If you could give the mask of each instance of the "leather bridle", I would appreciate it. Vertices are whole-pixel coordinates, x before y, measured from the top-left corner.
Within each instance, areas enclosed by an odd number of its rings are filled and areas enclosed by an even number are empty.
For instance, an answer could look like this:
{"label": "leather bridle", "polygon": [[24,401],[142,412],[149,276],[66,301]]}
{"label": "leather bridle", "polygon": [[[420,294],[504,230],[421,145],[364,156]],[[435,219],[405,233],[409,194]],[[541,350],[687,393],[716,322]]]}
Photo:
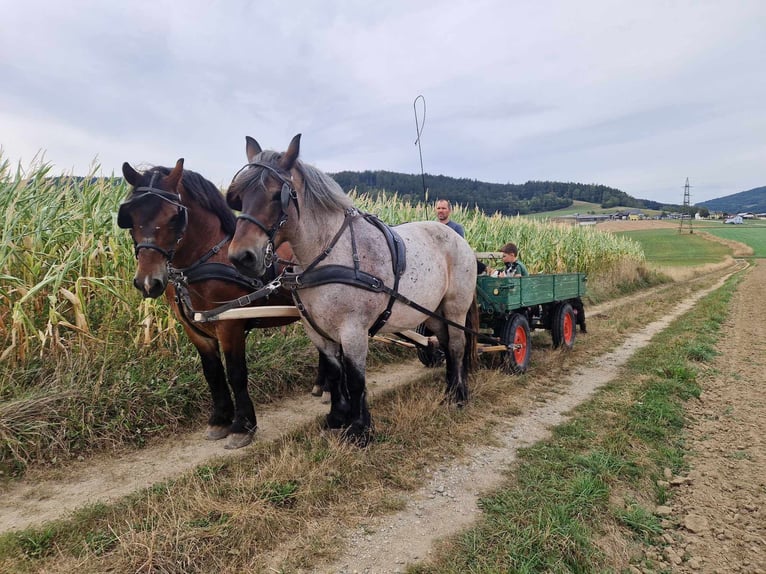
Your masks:
{"label": "leather bridle", "polygon": [[252,215],[245,213],[240,213],[236,218],[244,220],[255,225],[266,234],[268,241],[264,254],[264,263],[266,268],[270,267],[274,264],[275,246],[275,236],[288,219],[287,211],[291,200],[294,204],[298,216],[300,219],[300,210],[297,198],[297,193],[292,183],[292,178],[287,177],[277,169],[271,165],[260,162],[251,162],[242,167],[233,177],[232,183],[242,171],[250,167],[261,167],[267,171],[282,183],[280,198],[280,214],[275,223],[269,227]]}
{"label": "leather bridle", "polygon": [[144,242],[138,242],[134,240],[134,247],[135,257],[138,258],[141,249],[147,249],[156,251],[163,255],[169,263],[172,260],[177,246],[182,239],[188,222],[188,212],[186,207],[181,202],[180,194],[166,191],[153,186],[158,173],[154,173],[150,185],[137,187],[129,200],[121,204],[118,213],[118,227],[129,229],[132,227],[132,220],[124,210],[129,205],[145,199],[150,196],[155,196],[168,203],[177,207],[179,212],[176,214],[181,216],[182,220],[180,231],[177,231],[175,244],[172,249],[167,250],[157,245],[154,241]]}

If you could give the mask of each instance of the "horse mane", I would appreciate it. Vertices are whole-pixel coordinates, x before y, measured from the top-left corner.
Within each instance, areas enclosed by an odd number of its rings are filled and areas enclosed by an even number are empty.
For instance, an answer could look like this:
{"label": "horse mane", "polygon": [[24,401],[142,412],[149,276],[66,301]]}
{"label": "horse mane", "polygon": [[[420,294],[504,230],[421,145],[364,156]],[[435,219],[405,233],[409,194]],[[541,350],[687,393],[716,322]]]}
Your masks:
{"label": "horse mane", "polygon": [[[354,206],[352,202],[338,183],[329,176],[315,167],[305,163],[298,159],[293,166],[301,175],[304,181],[304,190],[303,197],[306,210],[312,214],[322,211],[343,211]],[[236,178],[230,188],[230,192],[238,193],[256,185],[265,186],[269,171],[263,168],[244,170],[240,178]],[[276,166],[283,153],[267,150],[262,152],[255,157],[255,162]]]}
{"label": "horse mane", "polygon": [[[228,234],[233,235],[236,228],[236,217],[228,206],[222,193],[214,184],[196,172],[184,168],[182,178],[182,185],[193,201],[197,203],[204,209],[216,215],[220,221],[222,230]],[[154,166],[145,173],[158,172],[165,176],[169,175],[171,169],[164,166]]]}

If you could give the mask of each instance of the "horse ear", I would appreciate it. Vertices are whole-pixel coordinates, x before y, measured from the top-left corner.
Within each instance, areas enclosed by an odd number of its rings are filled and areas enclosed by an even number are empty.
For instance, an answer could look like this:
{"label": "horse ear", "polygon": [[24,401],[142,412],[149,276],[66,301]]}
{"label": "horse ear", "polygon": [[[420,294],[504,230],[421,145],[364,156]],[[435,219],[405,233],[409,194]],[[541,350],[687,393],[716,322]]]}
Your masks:
{"label": "horse ear", "polygon": [[262,149],[256,140],[250,136],[246,136],[246,154],[248,162],[252,163],[255,157],[262,152]]}
{"label": "horse ear", "polygon": [[167,176],[167,182],[170,188],[175,192],[182,178],[183,172],[184,158],[179,158],[175,166]]}
{"label": "horse ear", "polygon": [[283,154],[278,163],[280,168],[286,171],[291,170],[295,162],[298,158],[300,149],[300,142],[301,134],[297,134],[291,141],[286,152]]}
{"label": "horse ear", "polygon": [[128,162],[124,162],[122,166],[122,170],[124,178],[131,186],[136,187],[138,181],[140,177],[140,175]]}
{"label": "horse ear", "polygon": [[231,191],[227,191],[226,196],[226,201],[229,207],[234,210],[238,211],[242,211],[242,203],[241,198],[238,194],[234,195]]}

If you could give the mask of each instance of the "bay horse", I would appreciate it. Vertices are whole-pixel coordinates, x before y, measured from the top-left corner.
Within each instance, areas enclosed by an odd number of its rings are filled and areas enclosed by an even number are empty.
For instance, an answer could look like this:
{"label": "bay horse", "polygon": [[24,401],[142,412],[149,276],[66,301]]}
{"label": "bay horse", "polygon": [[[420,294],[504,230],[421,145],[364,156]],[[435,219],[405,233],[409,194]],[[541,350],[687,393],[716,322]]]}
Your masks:
{"label": "bay horse", "polygon": [[326,380],[331,396],[331,407],[324,426],[341,430],[349,440],[365,446],[373,436],[373,425],[367,402],[365,377],[369,334],[413,329],[422,323],[435,334],[446,356],[446,399],[461,406],[468,400],[467,378],[476,357],[477,313],[475,294],[477,264],[473,250],[464,239],[447,226],[435,221],[407,223],[391,228],[372,215],[359,212],[334,179],[299,159],[300,133],[293,138],[285,152],[263,151],[255,139],[246,137],[247,163],[234,177],[225,197],[230,207],[241,212],[229,250],[229,258],[243,273],[260,278],[268,270],[274,249],[289,241],[301,271],[283,276],[283,285],[290,287],[308,335],[326,361]]}
{"label": "bay horse", "polygon": [[[205,436],[210,440],[227,439],[225,449],[241,448],[251,443],[257,424],[254,406],[247,389],[246,336],[250,329],[280,326],[297,320],[295,316],[197,322],[193,320],[193,311],[205,311],[256,291],[263,284],[241,275],[228,260],[229,242],[235,230],[236,220],[217,187],[197,173],[183,168],[184,160],[179,158],[174,168],[155,166],[141,173],[125,162],[122,167],[123,176],[132,188],[129,197],[120,205],[117,226],[130,230],[134,244],[137,266],[133,283],[145,298],[156,298],[165,293],[168,301],[200,356],[204,375],[213,399]],[[254,305],[293,305],[289,292],[279,289],[256,301]],[[280,247],[279,256],[288,262],[292,257],[290,245]],[[320,357],[317,385],[323,377],[323,363]],[[221,350],[225,361],[225,368],[221,358]]]}

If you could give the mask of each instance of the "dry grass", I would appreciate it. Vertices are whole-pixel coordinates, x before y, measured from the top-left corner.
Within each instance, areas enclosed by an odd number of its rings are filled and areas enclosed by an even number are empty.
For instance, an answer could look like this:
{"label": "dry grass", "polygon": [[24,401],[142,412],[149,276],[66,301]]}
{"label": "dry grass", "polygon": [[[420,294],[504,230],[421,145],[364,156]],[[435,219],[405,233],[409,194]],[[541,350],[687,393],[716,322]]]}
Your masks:
{"label": "dry grass", "polygon": [[655,268],[656,272],[669,277],[672,281],[681,283],[699,277],[707,276],[713,273],[719,272],[732,267],[735,263],[734,259],[730,256],[726,256],[723,261],[690,267],[668,267],[658,266]]}
{"label": "dry grass", "polygon": [[[556,390],[567,372],[618,345],[622,333],[630,333],[667,312],[686,292],[682,289],[662,291],[639,315],[631,302],[613,308],[608,315],[589,317],[589,330],[599,336],[580,335],[573,352],[553,351],[547,333],[534,333],[531,370],[523,377],[513,377],[494,370],[483,370],[472,377],[472,401],[467,409],[459,410],[442,406],[443,369],[428,371],[404,387],[377,398],[371,406],[376,426],[376,442],[364,451],[345,444],[336,434],[319,431],[318,421],[298,430],[277,444],[254,444],[246,457],[221,463],[214,461],[174,481],[157,487],[108,508],[65,524],[54,539],[59,554],[36,563],[35,569],[62,572],[195,572],[294,571],[337,558],[344,549],[337,536],[370,518],[399,510],[408,493],[423,484],[432,469],[492,440],[492,430],[501,419],[507,421]],[[28,562],[20,555],[2,565],[16,571]]]}

